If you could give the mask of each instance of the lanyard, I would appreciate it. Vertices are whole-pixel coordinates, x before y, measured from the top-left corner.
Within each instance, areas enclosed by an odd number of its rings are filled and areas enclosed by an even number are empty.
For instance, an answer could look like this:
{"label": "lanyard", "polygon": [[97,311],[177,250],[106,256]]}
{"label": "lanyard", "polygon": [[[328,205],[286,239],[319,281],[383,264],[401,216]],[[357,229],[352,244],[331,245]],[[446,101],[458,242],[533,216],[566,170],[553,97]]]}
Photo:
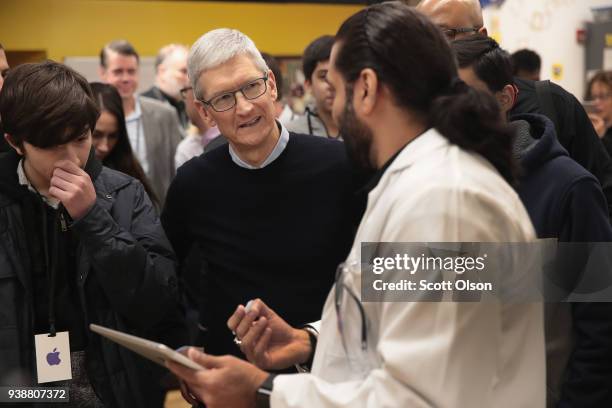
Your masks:
{"label": "lanyard", "polygon": [[[59,244],[57,235],[52,236],[52,242],[51,255],[49,252],[48,244],[49,240],[48,229],[47,206],[41,199],[40,202],[43,215],[43,243],[45,262],[45,269],[49,286],[49,290],[48,320],[50,337],[56,337],[55,316],[55,297],[57,278],[57,261],[59,253],[58,246]],[[53,221],[52,230],[54,234],[58,228],[63,232],[67,232],[67,225],[64,214],[64,206],[60,203]]]}
{"label": "lanyard", "polygon": [[308,129],[308,133],[311,135],[313,135],[313,132],[311,120],[311,115],[310,110],[307,110],[307,117]]}
{"label": "lanyard", "polygon": [[[43,220],[43,244],[45,267],[45,271],[47,276],[49,292],[49,302],[48,317],[50,337],[56,337],[55,316],[55,298],[57,274],[58,240],[56,234],[53,238],[52,243],[51,254],[50,254],[48,245],[49,241],[47,209],[48,205],[45,202],[44,198],[30,182],[30,186],[34,191],[38,197]],[[55,214],[52,229],[54,234],[57,230],[58,226],[58,219],[62,232],[66,232],[68,228],[64,214],[65,210],[63,204],[60,202],[57,209],[54,213]],[[53,258],[50,258],[52,253]]]}
{"label": "lanyard", "polygon": [[[43,213],[43,244],[45,260],[45,269],[49,286],[49,299],[48,312],[49,332],[51,337],[56,337],[55,316],[55,298],[57,270],[58,242],[57,236],[53,237],[52,242],[51,254],[53,255],[52,261],[49,251],[48,244],[49,241],[47,211],[46,205],[41,199],[41,209]],[[57,217],[54,217],[53,229],[54,233],[57,226]],[[58,214],[63,218],[62,209],[62,205],[58,209]]]}

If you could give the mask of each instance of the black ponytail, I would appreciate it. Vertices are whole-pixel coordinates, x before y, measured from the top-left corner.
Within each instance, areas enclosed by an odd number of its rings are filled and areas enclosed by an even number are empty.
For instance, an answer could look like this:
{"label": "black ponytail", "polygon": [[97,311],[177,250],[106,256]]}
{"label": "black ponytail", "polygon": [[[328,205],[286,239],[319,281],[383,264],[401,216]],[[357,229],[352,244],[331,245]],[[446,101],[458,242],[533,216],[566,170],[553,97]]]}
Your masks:
{"label": "black ponytail", "polygon": [[381,83],[385,84],[392,93],[397,104],[424,118],[430,127],[434,127],[452,143],[481,155],[490,162],[510,184],[515,180],[515,166],[512,156],[512,134],[503,123],[498,105],[492,96],[471,89],[457,78],[456,62],[445,35],[429,19],[414,9],[399,2],[388,2],[368,7],[353,15],[342,24],[335,39],[340,45],[335,65],[348,84],[354,83],[363,69],[369,68],[375,71]]}
{"label": "black ponytail", "polygon": [[517,167],[512,152],[513,132],[502,120],[498,103],[491,94],[471,88],[457,78],[453,83],[449,94],[440,96],[434,99],[429,114],[429,126],[435,128],[452,143],[464,149],[478,153],[488,160],[508,183],[512,184],[516,181]]}

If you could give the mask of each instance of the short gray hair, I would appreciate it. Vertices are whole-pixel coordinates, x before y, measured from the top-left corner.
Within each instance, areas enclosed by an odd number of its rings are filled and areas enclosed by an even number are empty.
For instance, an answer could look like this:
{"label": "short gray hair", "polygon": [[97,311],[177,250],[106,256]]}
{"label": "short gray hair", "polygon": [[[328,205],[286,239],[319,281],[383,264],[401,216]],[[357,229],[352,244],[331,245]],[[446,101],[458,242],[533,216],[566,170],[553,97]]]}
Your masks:
{"label": "short gray hair", "polygon": [[247,36],[238,30],[226,28],[221,28],[210,31],[201,36],[192,46],[188,58],[188,75],[196,98],[201,100],[203,97],[203,92],[198,86],[198,81],[202,73],[223,64],[229,60],[239,55],[244,54],[250,57],[256,67],[264,73],[268,72],[269,68],[252,40]]}
{"label": "short gray hair", "polygon": [[188,47],[182,44],[173,43],[162,47],[158,52],[155,62],[155,71],[157,71],[160,65],[164,63],[165,60],[177,50],[185,50],[186,52],[190,51]]}

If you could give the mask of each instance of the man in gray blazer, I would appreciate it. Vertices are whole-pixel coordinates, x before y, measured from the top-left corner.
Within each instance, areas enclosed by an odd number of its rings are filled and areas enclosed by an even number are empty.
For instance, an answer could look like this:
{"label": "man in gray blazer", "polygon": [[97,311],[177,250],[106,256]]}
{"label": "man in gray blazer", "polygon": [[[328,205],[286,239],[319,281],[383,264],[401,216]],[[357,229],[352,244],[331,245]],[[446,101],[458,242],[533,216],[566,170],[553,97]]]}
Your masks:
{"label": "man in gray blazer", "polygon": [[138,84],[139,57],[136,51],[130,43],[124,40],[115,40],[106,45],[100,52],[100,76],[106,82],[116,87],[122,99],[128,134],[133,152],[143,168],[162,207],[164,202],[167,190],[175,174],[174,159],[176,148],[182,137],[182,132],[174,109],[157,100],[135,95]]}

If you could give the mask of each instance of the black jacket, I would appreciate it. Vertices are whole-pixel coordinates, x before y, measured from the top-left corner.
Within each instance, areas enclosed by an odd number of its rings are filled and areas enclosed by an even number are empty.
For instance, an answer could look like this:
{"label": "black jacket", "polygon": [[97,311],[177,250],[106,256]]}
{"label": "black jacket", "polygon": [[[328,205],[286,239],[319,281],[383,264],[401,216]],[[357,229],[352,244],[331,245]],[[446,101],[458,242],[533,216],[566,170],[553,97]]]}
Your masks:
{"label": "black jacket", "polygon": [[[86,324],[94,323],[165,342],[175,347],[182,343],[183,337],[178,299],[174,256],[154,209],[141,184],[133,178],[104,167],[91,154],[86,170],[92,178],[97,195],[96,203],[85,216],[70,225],[77,240],[76,255],[76,282]],[[35,385],[32,282],[28,244],[22,218],[21,200],[29,191],[18,183],[16,172],[19,158],[14,152],[0,154],[0,385]],[[152,363],[88,331],[86,350],[87,372],[90,381],[99,398],[109,407],[147,407],[162,406],[163,390],[159,385],[160,376],[165,371],[153,367]]]}
{"label": "black jacket", "polygon": [[[599,181],[607,201],[608,213],[612,215],[612,161],[601,141],[597,135],[584,109],[575,97],[558,85],[551,83],[551,93],[552,101],[557,117],[557,136],[560,143],[568,152],[570,157],[595,176]],[[518,99],[510,114],[533,113],[544,114],[535,89],[534,81],[515,78],[515,83],[519,90]]]}
{"label": "black jacket", "polygon": [[518,132],[514,147],[519,158],[523,173],[519,180],[518,193],[528,212],[539,238],[556,238],[561,242],[591,242],[612,241],[612,227],[608,221],[607,204],[597,179],[572,159],[557,140],[553,123],[543,115],[523,114],[510,116],[514,126],[521,122],[527,126],[529,134]]}
{"label": "black jacket", "polygon": [[[511,116],[512,123],[517,131],[514,143],[515,155],[519,157],[522,171],[517,191],[527,210],[539,238],[556,238],[561,242],[571,242],[573,246],[563,245],[553,277],[554,282],[562,282],[571,287],[581,274],[581,267],[587,264],[588,252],[584,252],[588,244],[581,245],[577,243],[612,241],[612,228],[609,223],[606,201],[596,178],[568,156],[567,152],[558,142],[553,123],[542,115],[523,114]],[[612,304],[603,302],[582,302],[578,303],[545,303],[547,351],[548,406],[554,406],[558,408],[611,406],[612,396]]]}
{"label": "black jacket", "polygon": [[186,111],[185,104],[182,100],[176,100],[163,92],[157,86],[153,86],[148,90],[140,95],[142,96],[158,100],[162,102],[166,102],[176,110],[179,122],[183,129],[187,129],[189,125],[190,121]]}

